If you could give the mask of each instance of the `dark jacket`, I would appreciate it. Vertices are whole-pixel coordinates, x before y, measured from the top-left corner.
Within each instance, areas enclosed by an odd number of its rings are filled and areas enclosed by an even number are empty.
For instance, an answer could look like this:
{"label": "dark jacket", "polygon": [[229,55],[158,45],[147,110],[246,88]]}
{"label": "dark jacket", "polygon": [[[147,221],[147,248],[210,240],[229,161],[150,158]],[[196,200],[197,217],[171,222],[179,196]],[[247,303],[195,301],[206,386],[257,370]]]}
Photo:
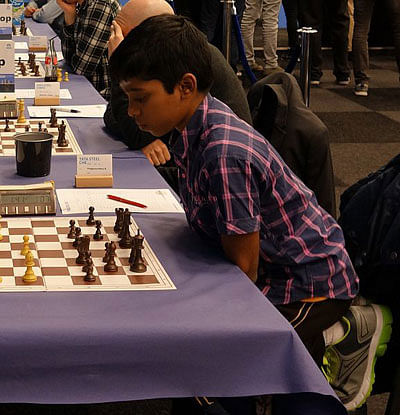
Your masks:
{"label": "dark jacket", "polygon": [[[118,139],[122,141],[132,150],[138,150],[153,142],[156,138],[150,134],[139,130],[134,120],[128,114],[128,98],[115,80],[112,80],[111,91],[111,97],[104,115],[104,120],[107,130]],[[211,54],[214,77],[214,82],[211,88],[210,93],[230,107],[238,116],[247,122],[251,124],[251,117],[245,93],[236,75],[219,50],[213,46],[209,44]]]}
{"label": "dark jacket", "polygon": [[327,128],[323,123],[310,109],[305,106],[300,89],[296,80],[293,76],[284,72],[271,74],[262,79],[252,86],[248,94],[248,99],[253,119],[253,125],[276,149],[286,163],[293,171],[315,194],[320,205],[335,218],[336,216],[336,209],[332,163]]}

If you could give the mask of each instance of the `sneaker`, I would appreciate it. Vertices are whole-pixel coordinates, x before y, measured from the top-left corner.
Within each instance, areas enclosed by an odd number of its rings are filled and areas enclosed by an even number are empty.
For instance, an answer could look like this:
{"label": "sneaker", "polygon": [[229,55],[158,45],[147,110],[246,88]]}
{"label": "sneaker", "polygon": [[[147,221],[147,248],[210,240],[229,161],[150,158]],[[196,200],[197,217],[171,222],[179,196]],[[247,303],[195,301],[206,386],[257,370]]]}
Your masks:
{"label": "sneaker", "polygon": [[354,89],[354,94],[358,96],[368,96],[368,83],[364,81],[359,82],[361,83],[357,83]]}
{"label": "sneaker", "polygon": [[251,69],[251,70],[256,71],[263,71],[263,66],[255,62],[250,64],[249,65]]}
{"label": "sneaker", "polygon": [[324,357],[324,371],[329,382],[348,411],[354,410],[362,405],[370,395],[375,378],[374,371],[376,359],[385,353],[391,333],[392,316],[388,307],[372,304],[365,306],[352,306],[341,321],[345,327],[345,335],[339,342],[327,348]]}
{"label": "sneaker", "polygon": [[339,85],[347,86],[350,82],[350,77],[348,76],[338,76],[336,79],[336,83]]}

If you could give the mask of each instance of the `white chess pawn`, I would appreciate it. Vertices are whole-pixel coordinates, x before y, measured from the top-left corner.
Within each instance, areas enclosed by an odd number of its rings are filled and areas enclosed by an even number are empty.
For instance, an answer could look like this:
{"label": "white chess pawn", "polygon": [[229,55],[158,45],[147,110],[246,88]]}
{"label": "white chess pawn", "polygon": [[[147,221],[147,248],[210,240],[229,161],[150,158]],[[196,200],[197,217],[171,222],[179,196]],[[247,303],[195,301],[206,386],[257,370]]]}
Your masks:
{"label": "white chess pawn", "polygon": [[29,237],[28,235],[24,235],[23,238],[23,247],[20,252],[20,254],[26,256],[29,251]]}

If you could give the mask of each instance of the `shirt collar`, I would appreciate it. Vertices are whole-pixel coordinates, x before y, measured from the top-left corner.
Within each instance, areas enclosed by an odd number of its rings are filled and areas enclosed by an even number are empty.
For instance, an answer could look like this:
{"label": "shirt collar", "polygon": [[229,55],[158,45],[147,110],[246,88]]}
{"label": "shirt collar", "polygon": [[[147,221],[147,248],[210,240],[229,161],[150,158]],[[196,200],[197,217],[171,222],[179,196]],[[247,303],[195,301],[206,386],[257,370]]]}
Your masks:
{"label": "shirt collar", "polygon": [[189,150],[202,134],[206,124],[207,114],[210,102],[213,98],[209,93],[203,100],[189,121],[186,127],[180,132],[176,130],[171,133],[170,142],[170,147],[173,153],[178,157],[182,159],[186,158]]}

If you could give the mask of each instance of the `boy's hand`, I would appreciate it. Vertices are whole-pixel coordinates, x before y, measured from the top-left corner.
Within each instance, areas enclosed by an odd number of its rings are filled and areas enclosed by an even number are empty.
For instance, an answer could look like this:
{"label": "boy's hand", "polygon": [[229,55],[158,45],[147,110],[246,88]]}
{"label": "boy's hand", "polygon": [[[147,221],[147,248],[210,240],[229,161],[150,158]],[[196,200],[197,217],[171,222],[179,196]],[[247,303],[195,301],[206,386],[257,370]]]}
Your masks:
{"label": "boy's hand", "polygon": [[55,0],[58,2],[57,3],[64,12],[64,18],[66,26],[71,25],[75,22],[76,16],[76,2],[70,3],[67,2],[63,0]]}
{"label": "boy's hand", "polygon": [[27,6],[24,11],[25,18],[26,17],[31,17],[33,14],[37,9],[33,8],[34,7],[29,7]]}
{"label": "boy's hand", "polygon": [[108,43],[108,57],[110,57],[114,51],[123,40],[124,38],[121,27],[120,27],[118,23],[114,20],[111,25],[110,30],[111,34]]}
{"label": "boy's hand", "polygon": [[164,164],[171,159],[169,151],[167,147],[160,139],[157,139],[141,149],[152,165],[157,166]]}

